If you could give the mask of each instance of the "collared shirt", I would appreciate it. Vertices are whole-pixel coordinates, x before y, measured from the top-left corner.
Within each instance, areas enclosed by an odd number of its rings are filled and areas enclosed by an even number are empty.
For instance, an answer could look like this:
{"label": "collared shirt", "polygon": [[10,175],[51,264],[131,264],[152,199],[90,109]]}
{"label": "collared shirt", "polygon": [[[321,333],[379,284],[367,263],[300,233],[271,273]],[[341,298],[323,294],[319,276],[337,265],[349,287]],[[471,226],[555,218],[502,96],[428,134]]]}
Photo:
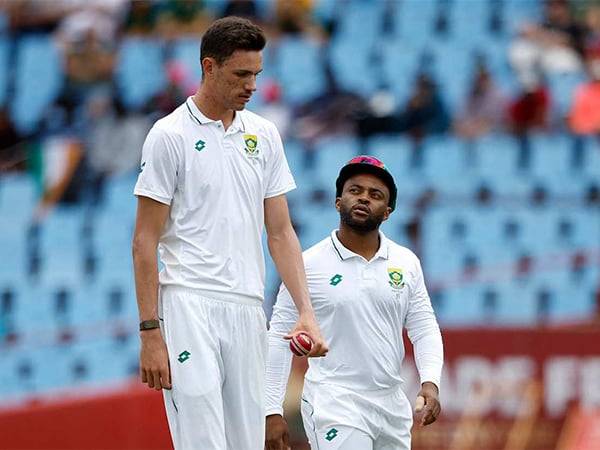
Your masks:
{"label": "collared shirt", "polygon": [[279,134],[272,123],[249,111],[237,111],[231,125],[226,131],[221,121],[214,121],[203,115],[190,97],[172,113],[156,122],[144,142],[139,178],[134,190],[135,195],[148,197],[170,206],[170,212],[159,242],[159,254],[164,267],[159,276],[160,285],[177,285],[197,289],[210,298],[241,296],[262,301],[264,294],[264,258],[261,239],[264,226],[264,199],[283,194],[296,187],[287,163]]}
{"label": "collared shirt", "polygon": [[[390,388],[402,384],[401,365],[404,357],[403,328],[407,328],[408,334],[415,348],[415,356],[422,383],[429,380],[439,386],[443,356],[441,335],[424,282],[419,260],[412,252],[388,239],[380,231],[380,248],[370,261],[343,246],[334,230],[330,236],[303,253],[311,301],[322,332],[331,351],[323,358],[310,358],[306,379],[325,386],[331,384],[362,391]],[[292,355],[282,337],[290,331],[297,319],[297,311],[287,289],[282,285],[273,313],[269,334],[269,351],[267,369],[267,414],[280,413]],[[428,341],[425,348],[419,344]]]}

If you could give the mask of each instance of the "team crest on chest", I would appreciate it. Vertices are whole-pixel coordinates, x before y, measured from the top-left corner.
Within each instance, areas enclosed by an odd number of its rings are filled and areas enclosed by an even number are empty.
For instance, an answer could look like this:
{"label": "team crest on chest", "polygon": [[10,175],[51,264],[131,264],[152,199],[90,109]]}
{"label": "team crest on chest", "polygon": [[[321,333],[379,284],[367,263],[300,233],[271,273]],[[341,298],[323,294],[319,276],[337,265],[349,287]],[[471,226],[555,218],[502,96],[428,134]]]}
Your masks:
{"label": "team crest on chest", "polygon": [[255,157],[259,155],[258,142],[257,135],[245,134],[244,135],[243,137],[245,146],[245,151],[248,156]]}
{"label": "team crest on chest", "polygon": [[389,267],[388,269],[389,283],[392,288],[396,290],[401,290],[405,285],[403,273],[403,268],[397,268]]}

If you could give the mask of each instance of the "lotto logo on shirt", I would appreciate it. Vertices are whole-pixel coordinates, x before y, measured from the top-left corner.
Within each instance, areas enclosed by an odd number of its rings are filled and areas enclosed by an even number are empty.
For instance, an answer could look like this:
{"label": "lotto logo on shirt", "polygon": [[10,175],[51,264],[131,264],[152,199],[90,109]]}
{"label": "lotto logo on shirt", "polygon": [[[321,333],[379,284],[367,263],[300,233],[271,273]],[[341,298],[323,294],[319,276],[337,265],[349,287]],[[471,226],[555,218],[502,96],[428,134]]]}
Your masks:
{"label": "lotto logo on shirt", "polygon": [[338,434],[338,430],[336,428],[332,428],[326,433],[325,438],[327,441],[331,441],[336,438]]}
{"label": "lotto logo on shirt", "polygon": [[342,280],[343,279],[342,275],[338,274],[335,274],[332,278],[331,276],[330,282],[329,284],[333,286],[337,286]]}
{"label": "lotto logo on shirt", "polygon": [[205,148],[205,142],[202,140],[198,140],[195,145],[195,147],[196,151],[200,152],[201,151]]}

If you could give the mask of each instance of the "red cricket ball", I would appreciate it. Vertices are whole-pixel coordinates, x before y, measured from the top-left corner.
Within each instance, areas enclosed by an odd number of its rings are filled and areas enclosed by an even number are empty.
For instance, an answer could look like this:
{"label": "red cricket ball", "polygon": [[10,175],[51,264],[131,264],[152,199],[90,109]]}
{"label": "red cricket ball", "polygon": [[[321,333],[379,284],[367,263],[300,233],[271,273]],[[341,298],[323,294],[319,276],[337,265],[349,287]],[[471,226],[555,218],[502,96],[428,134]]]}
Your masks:
{"label": "red cricket ball", "polygon": [[313,343],[310,337],[306,333],[300,332],[292,337],[290,340],[290,349],[294,355],[302,357],[305,356],[309,353],[312,348]]}

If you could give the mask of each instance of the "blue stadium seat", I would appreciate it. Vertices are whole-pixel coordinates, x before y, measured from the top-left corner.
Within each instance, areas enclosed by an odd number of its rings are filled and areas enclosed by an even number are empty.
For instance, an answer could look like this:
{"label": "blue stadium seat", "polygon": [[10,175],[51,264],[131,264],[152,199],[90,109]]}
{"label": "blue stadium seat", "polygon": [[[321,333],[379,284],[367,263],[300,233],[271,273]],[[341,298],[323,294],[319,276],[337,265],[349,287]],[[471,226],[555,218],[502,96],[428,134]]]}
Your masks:
{"label": "blue stadium seat", "polygon": [[489,33],[488,25],[490,10],[490,2],[484,1],[457,0],[449,3],[450,8],[447,14],[451,29],[450,34],[452,41],[455,41],[458,47],[465,47],[460,43],[474,43]]}
{"label": "blue stadium seat", "polygon": [[464,142],[451,136],[433,136],[425,141],[423,146],[424,156],[424,174],[428,184],[441,191],[451,192],[455,194],[467,194],[471,187],[471,183],[465,183],[465,162],[466,156]]}
{"label": "blue stadium seat", "polygon": [[378,89],[375,69],[379,69],[381,66],[373,66],[370,62],[371,53],[374,50],[372,44],[366,40],[357,40],[355,35],[344,35],[342,34],[333,39],[330,45],[329,54],[335,79],[341,88],[353,92],[360,92],[360,95],[367,98]]}
{"label": "blue stadium seat", "polygon": [[600,141],[596,138],[592,138],[587,141],[583,171],[584,174],[589,176],[597,182],[600,177]]}
{"label": "blue stadium seat", "polygon": [[183,38],[174,42],[172,48],[172,59],[183,65],[187,73],[191,79],[195,80],[199,83],[201,79],[202,73],[200,62],[200,41],[196,38]]}
{"label": "blue stadium seat", "polygon": [[559,286],[552,290],[552,294],[548,319],[551,323],[558,324],[567,324],[571,322],[577,322],[588,321],[593,316],[595,308],[595,300],[593,296],[593,291],[586,286],[576,285]]}
{"label": "blue stadium seat", "polygon": [[555,118],[561,123],[569,114],[577,87],[587,80],[584,72],[583,72],[571,73],[548,73],[546,80],[547,84],[552,96],[552,108],[557,117]]}
{"label": "blue stadium seat", "polygon": [[[38,199],[38,194],[36,185],[32,177],[26,174],[4,174],[0,179],[0,216],[4,216],[9,215],[20,222],[25,222],[30,218]],[[15,205],[19,205],[19,208],[14,208]]]}
{"label": "blue stadium seat", "polygon": [[58,94],[62,84],[63,76],[61,67],[62,58],[58,49],[49,35],[34,35],[21,38],[17,43],[16,75],[15,80],[15,97],[12,105],[11,112],[17,128],[27,132],[32,131],[42,115]]}
{"label": "blue stadium seat", "polygon": [[[0,106],[4,106],[6,101],[8,84],[10,71],[8,66],[9,60],[10,43],[9,39],[5,37],[0,35]],[[0,22],[2,16],[0,14]]]}
{"label": "blue stadium seat", "polygon": [[445,290],[443,300],[443,308],[439,309],[439,321],[443,327],[472,326],[481,322],[483,318],[482,300],[477,294],[477,286],[471,286],[465,285]]}
{"label": "blue stadium seat", "polygon": [[331,138],[326,138],[318,142],[315,147],[316,155],[316,162],[315,181],[326,189],[334,190],[335,186],[335,182],[342,166],[355,156],[360,154],[360,149],[356,140],[348,137],[333,137]]}
{"label": "blue stadium seat", "polygon": [[314,4],[313,11],[313,17],[320,23],[324,23],[333,19],[336,15],[337,10],[336,12],[337,2],[328,0],[317,0],[312,3]]}
{"label": "blue stadium seat", "polygon": [[526,286],[517,286],[513,283],[509,282],[503,282],[495,286],[498,293],[499,293],[495,319],[497,324],[511,326],[532,326],[538,321],[538,313],[536,301],[532,289]]}
{"label": "blue stadium seat", "polygon": [[105,191],[105,198],[106,202],[102,209],[108,213],[116,213],[120,215],[130,217],[135,214],[137,200],[133,193],[134,187],[136,183],[138,174],[134,172],[113,176],[107,179]]}
{"label": "blue stadium seat", "polygon": [[0,229],[3,231],[0,234],[0,248],[2,248],[2,253],[6,259],[0,271],[0,286],[9,285],[17,285],[24,282],[27,274],[26,231],[26,226],[24,223],[14,219],[8,214],[0,214]]}
{"label": "blue stadium seat", "polygon": [[379,46],[381,54],[382,74],[397,102],[397,109],[402,109],[409,97],[413,89],[415,79],[418,69],[419,60],[421,49],[414,47],[412,41],[408,40],[400,41],[384,41]]}
{"label": "blue stadium seat", "polygon": [[134,107],[141,107],[155,95],[165,86],[166,80],[163,64],[163,49],[160,42],[150,39],[128,37],[122,41],[119,51],[118,65],[116,69],[116,80],[121,92],[122,99],[127,106]]}
{"label": "blue stadium seat", "polygon": [[442,42],[436,42],[429,44],[427,48],[433,58],[433,66],[427,70],[432,73],[440,88],[440,94],[452,112],[462,106],[469,88],[470,74],[473,64],[473,57],[470,49],[457,46],[447,41]]}
{"label": "blue stadium seat", "polygon": [[480,174],[490,179],[504,180],[507,176],[515,174],[517,165],[518,147],[518,143],[514,137],[506,134],[489,134],[480,138],[476,143],[478,166],[480,170]]}
{"label": "blue stadium seat", "polygon": [[332,205],[309,205],[301,210],[301,216],[298,217],[303,229],[300,239],[303,250],[307,249],[327,237],[332,230],[339,227],[339,214]]}
{"label": "blue stadium seat", "polygon": [[408,0],[397,4],[396,10],[396,20],[398,31],[397,39],[404,41],[420,49],[430,37],[433,28],[437,2],[434,0]]}
{"label": "blue stadium seat", "polygon": [[288,164],[293,175],[297,177],[299,173],[304,170],[305,162],[305,150],[302,143],[295,140],[287,140],[284,144],[285,153]]}
{"label": "blue stadium seat", "polygon": [[520,27],[525,23],[541,23],[543,18],[542,6],[542,2],[534,1],[512,0],[508,0],[504,2],[503,13],[503,19],[506,23],[507,34],[514,36],[520,31]]}
{"label": "blue stadium seat", "polygon": [[277,50],[277,66],[276,73],[281,84],[284,98],[294,106],[316,97],[324,92],[326,86],[321,61],[321,45],[317,42],[303,37],[284,37],[279,43]]}
{"label": "blue stadium seat", "polygon": [[3,395],[3,399],[17,401],[25,397],[41,393],[46,390],[55,380],[53,369],[53,360],[47,348],[43,348],[27,345],[29,346],[15,347],[3,352],[3,363],[0,370],[1,376],[5,381],[8,388],[5,395]]}
{"label": "blue stadium seat", "polygon": [[547,179],[550,181],[554,178],[562,178],[571,171],[570,162],[573,145],[573,138],[566,134],[562,134],[536,133],[531,136],[531,144],[533,152],[532,157],[532,173],[542,179]]}
{"label": "blue stadium seat", "polygon": [[67,283],[72,283],[80,280],[82,269],[81,263],[83,255],[82,238],[82,225],[83,213],[82,209],[74,207],[58,207],[51,212],[41,226],[41,251],[43,260],[42,269],[43,280],[60,281]]}

